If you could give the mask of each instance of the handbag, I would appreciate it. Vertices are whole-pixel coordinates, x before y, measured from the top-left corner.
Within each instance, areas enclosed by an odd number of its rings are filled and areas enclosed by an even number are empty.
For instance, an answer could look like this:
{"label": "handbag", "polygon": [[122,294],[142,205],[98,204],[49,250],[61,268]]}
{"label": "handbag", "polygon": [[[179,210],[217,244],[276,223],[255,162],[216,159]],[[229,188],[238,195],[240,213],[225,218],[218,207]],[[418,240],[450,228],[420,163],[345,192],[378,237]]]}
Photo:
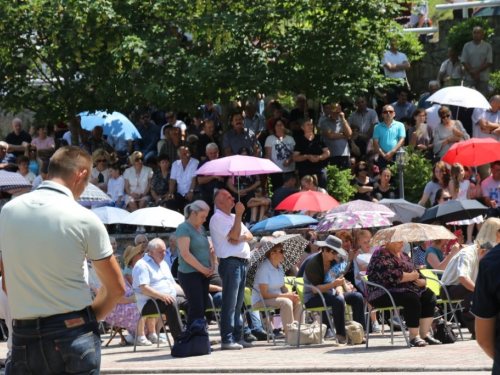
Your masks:
{"label": "handbag", "polygon": [[434,338],[438,340],[443,344],[450,344],[454,343],[457,339],[457,337],[450,326],[445,323],[447,322],[443,321],[441,321],[436,324],[435,334],[434,332]]}
{"label": "handbag", "polygon": [[185,330],[175,341],[171,351],[172,357],[184,357],[197,356],[211,354],[211,347],[206,325],[206,319],[195,319],[190,327]]}
{"label": "handbag", "polygon": [[[301,324],[300,333],[297,320],[292,323],[287,325],[288,331],[288,345],[293,346],[297,344],[298,340],[300,340],[299,344],[305,345],[310,344],[317,344],[322,343],[322,337],[320,337],[320,325],[317,321],[311,324]],[[324,324],[322,324],[322,329],[323,335],[327,330],[327,326]]]}
{"label": "handbag", "polygon": [[354,345],[361,344],[363,343],[363,339],[365,335],[363,327],[360,323],[353,321],[346,321],[345,325],[346,329],[346,333],[348,341],[348,344]]}

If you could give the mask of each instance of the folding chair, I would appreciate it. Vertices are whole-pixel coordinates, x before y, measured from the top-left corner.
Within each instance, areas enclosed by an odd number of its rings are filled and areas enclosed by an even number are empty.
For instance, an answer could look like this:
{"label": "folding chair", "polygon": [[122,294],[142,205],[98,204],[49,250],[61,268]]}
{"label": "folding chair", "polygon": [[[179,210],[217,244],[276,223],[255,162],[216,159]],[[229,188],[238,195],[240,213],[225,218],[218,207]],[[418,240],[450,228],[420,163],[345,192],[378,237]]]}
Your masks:
{"label": "folding chair", "polygon": [[[151,298],[148,299],[152,301],[153,301],[155,307],[157,311],[157,313],[155,314],[143,315],[142,312],[137,304],[137,300],[135,294],[134,292],[133,297],[139,312],[140,317],[139,317],[136,328],[136,332],[134,340],[134,352],[136,351],[136,347],[138,334],[137,333],[139,324],[141,319],[144,318],[144,319],[151,318],[158,318],[158,322],[157,324],[158,330],[159,332],[162,325],[166,336],[169,347],[172,349],[172,346],[166,329],[164,320],[163,319],[162,314],[157,303],[155,299]],[[157,343],[157,348],[159,348],[160,343],[158,338]],[[161,326],[160,324],[161,321]]]}
{"label": "folding chair", "polygon": [[123,334],[123,328],[120,327],[110,326],[110,337],[106,344],[103,346],[108,347],[110,343],[118,333],[121,339],[121,344],[126,346],[127,342]]}
{"label": "folding chair", "polygon": [[[436,273],[445,271],[437,270],[425,269],[421,269],[420,271],[422,275],[426,278],[427,282],[427,287],[435,293],[437,298],[437,304],[442,304],[444,307],[444,317],[445,321],[454,321],[457,325],[461,339],[463,341],[463,336],[461,331],[460,324],[456,316],[456,311],[462,309],[461,303],[465,300],[462,299],[452,300],[451,299],[448,292],[445,286],[439,279],[436,274]],[[448,320],[448,313],[447,308],[449,304],[452,316],[450,320]],[[446,299],[440,298],[440,293],[442,289],[445,293]]]}
{"label": "folding chair", "polygon": [[221,331],[221,322],[220,324],[221,317],[220,319],[221,308],[216,308],[211,294],[210,293],[208,294],[211,306],[211,308],[206,309],[206,312],[211,312],[214,314],[220,333]]}
{"label": "folding chair", "polygon": [[[372,305],[371,309],[368,309],[368,303],[365,304],[366,310],[366,348],[368,348],[369,342],[369,334],[370,314],[374,311],[378,311],[382,312],[382,318],[385,311],[389,311],[390,313],[391,342],[392,346],[394,343],[394,336],[393,315],[393,311],[398,311],[398,309],[403,309],[403,307],[396,305],[392,296],[390,292],[386,288],[381,285],[368,281],[368,276],[364,275],[361,279],[365,286],[365,288],[369,285],[383,290],[389,295],[391,302],[392,306],[380,308],[374,308]],[[401,329],[407,345],[409,347],[411,347],[410,342],[408,336],[406,332],[406,327],[402,325]],[[400,319],[400,320],[403,325],[402,319]],[[399,316],[399,314],[396,315]]]}
{"label": "folding chair", "polygon": [[[267,342],[269,343],[270,332],[272,332],[272,328],[270,320],[269,311],[275,311],[279,309],[278,307],[266,306],[264,300],[261,295],[259,291],[255,288],[251,289],[249,287],[245,287],[244,300],[245,310],[251,312],[253,311],[264,312],[267,324],[266,335],[267,333]],[[258,293],[259,298],[263,306],[262,308],[256,308],[252,307],[251,301],[252,297],[252,291]],[[274,335],[272,335],[273,340],[273,344],[276,345],[276,341]],[[262,322],[262,315],[261,320]]]}
{"label": "folding chair", "polygon": [[[295,283],[296,291],[299,296],[302,308],[299,317],[299,326],[298,328],[300,333],[302,314],[307,311],[314,312],[321,312],[325,311],[329,322],[331,322],[332,326],[332,330],[336,343],[338,343],[338,339],[334,328],[334,324],[333,317],[330,315],[328,306],[327,306],[322,293],[316,287],[311,285],[305,284],[303,278],[296,278]],[[321,298],[324,307],[307,308],[304,303],[303,298],[304,288],[309,288],[315,290],[316,292]],[[322,314],[320,314],[320,335],[322,341],[323,339],[322,327],[323,319]],[[301,346],[300,345],[300,335],[298,335],[297,343],[297,347]]]}

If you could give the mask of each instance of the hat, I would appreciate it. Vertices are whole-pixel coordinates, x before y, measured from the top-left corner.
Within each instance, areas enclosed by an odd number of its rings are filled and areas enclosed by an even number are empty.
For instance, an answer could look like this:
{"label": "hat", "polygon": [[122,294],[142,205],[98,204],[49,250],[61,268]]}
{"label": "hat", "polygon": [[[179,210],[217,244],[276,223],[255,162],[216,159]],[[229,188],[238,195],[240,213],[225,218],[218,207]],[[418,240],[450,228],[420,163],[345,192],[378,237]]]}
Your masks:
{"label": "hat", "polygon": [[348,255],[346,251],[342,249],[342,240],[337,237],[333,235],[329,235],[326,239],[325,241],[315,241],[315,245],[319,247],[327,247],[332,249],[336,251],[339,255],[347,257]]}
{"label": "hat", "polygon": [[127,268],[129,264],[133,257],[138,254],[142,251],[142,245],[135,246],[135,247],[130,245],[130,246],[127,247],[123,255],[124,261],[125,259],[125,265]]}

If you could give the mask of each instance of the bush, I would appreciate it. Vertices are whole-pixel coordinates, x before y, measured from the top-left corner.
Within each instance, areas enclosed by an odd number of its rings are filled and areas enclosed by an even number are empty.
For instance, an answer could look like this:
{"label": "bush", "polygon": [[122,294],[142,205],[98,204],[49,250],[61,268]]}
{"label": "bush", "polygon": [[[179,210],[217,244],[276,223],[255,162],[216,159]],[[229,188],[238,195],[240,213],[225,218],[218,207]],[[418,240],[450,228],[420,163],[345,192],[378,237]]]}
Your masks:
{"label": "bush", "polygon": [[[407,159],[406,164],[403,170],[404,172],[403,178],[404,182],[404,192],[405,200],[414,203],[418,203],[423,193],[426,184],[430,181],[432,170],[432,165],[430,160],[426,159],[421,151],[411,146],[406,146],[405,150],[407,154]],[[397,165],[391,165],[390,170],[397,181],[399,178],[398,169]],[[399,180],[396,185],[399,186]]]}
{"label": "bush", "polygon": [[407,57],[409,62],[414,62],[420,59],[425,56],[424,46],[419,42],[418,37],[416,33],[408,32],[402,32],[395,35],[395,37],[399,43],[398,50],[404,53]]}
{"label": "bush", "polygon": [[494,34],[494,29],[488,26],[488,20],[478,17],[474,17],[463,21],[456,25],[451,28],[446,38],[447,45],[455,51],[459,55],[461,54],[463,47],[467,42],[472,41],[472,32],[474,27],[479,26],[483,28],[484,32],[484,40],[487,41]]}
{"label": "bush", "polygon": [[337,166],[331,165],[327,167],[327,180],[328,184],[327,189],[328,193],[333,197],[340,203],[342,204],[350,201],[356,192],[356,190],[350,183],[352,177],[350,169],[340,170]]}
{"label": "bush", "polygon": [[500,94],[500,72],[497,72],[490,74],[490,78],[489,82],[491,86],[492,86],[494,90],[494,94]]}

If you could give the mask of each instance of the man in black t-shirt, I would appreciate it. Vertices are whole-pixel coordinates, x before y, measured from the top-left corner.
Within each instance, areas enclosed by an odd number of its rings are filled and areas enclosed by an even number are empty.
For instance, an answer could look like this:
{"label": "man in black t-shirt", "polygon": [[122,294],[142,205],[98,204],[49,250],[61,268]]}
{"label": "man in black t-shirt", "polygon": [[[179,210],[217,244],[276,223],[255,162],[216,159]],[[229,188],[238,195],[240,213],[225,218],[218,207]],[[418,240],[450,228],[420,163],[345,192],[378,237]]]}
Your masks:
{"label": "man in black t-shirt", "polygon": [[32,138],[27,132],[23,130],[22,125],[22,121],[18,118],[14,118],[12,122],[12,127],[13,131],[6,136],[4,140],[9,146],[9,151],[16,157],[24,154],[26,145],[30,145]]}

